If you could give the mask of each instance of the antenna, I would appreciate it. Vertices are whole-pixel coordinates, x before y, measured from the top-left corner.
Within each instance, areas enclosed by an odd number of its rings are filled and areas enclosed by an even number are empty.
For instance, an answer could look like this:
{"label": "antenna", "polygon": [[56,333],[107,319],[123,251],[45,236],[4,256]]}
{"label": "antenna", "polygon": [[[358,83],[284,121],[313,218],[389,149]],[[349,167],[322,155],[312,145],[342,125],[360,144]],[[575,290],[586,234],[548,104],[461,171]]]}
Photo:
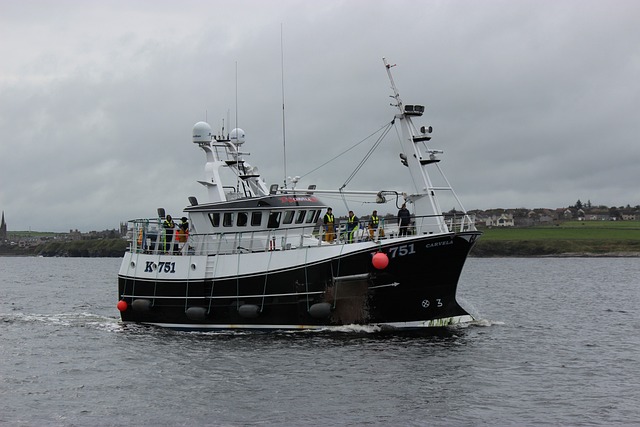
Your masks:
{"label": "antenna", "polygon": [[283,180],[284,184],[284,188],[287,188],[287,177],[286,144],[286,138],[285,115],[285,100],[284,77],[284,64],[283,41],[283,25],[281,22],[281,79],[282,101],[282,125],[283,147],[283,160],[284,178]]}
{"label": "antenna", "polygon": [[[235,65],[235,120],[236,138],[238,135],[238,130],[237,132],[238,126],[238,64],[236,60]],[[241,180],[238,172],[236,175],[236,191],[239,192]],[[236,160],[240,159],[239,158],[239,152],[237,143],[239,139],[236,139]],[[242,183],[243,187],[244,189],[244,183]]]}
{"label": "antenna", "polygon": [[394,106],[398,107],[401,113],[403,113],[403,107],[401,99],[392,76],[391,71],[390,69],[396,65],[397,64],[389,64],[386,59],[383,56],[383,60],[394,94],[392,97],[396,100],[396,104],[391,104]]}
{"label": "antenna", "polygon": [[238,126],[238,64],[236,60],[235,67],[235,127],[237,130]]}

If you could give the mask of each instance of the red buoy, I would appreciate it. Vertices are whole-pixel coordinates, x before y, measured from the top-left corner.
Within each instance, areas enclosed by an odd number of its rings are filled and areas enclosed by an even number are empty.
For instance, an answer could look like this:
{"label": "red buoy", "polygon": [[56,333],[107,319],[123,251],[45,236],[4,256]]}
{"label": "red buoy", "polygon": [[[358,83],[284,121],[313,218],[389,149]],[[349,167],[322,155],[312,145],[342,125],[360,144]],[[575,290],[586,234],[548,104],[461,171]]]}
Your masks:
{"label": "red buoy", "polygon": [[385,253],[379,252],[374,255],[372,259],[372,263],[375,268],[380,270],[386,268],[389,263],[389,259],[388,257]]}
{"label": "red buoy", "polygon": [[117,309],[121,312],[123,312],[127,310],[128,306],[128,304],[123,300],[119,300],[117,304]]}

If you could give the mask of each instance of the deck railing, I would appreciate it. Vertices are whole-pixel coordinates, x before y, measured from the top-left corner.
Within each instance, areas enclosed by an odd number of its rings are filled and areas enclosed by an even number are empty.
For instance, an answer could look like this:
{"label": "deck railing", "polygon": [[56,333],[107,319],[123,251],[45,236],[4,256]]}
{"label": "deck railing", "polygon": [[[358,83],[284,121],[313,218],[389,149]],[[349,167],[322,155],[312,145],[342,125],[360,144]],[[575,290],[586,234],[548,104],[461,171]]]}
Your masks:
{"label": "deck railing", "polygon": [[[361,220],[352,240],[348,235],[345,222],[336,224],[333,242],[328,242],[326,230],[323,225],[308,225],[284,228],[256,229],[248,231],[225,231],[210,233],[180,233],[178,229],[165,229],[161,219],[138,219],[130,221],[130,251],[138,253],[185,255],[231,254],[295,249],[334,244],[339,245],[365,241],[382,241],[401,238],[396,218],[381,218],[378,229],[370,231],[366,221]],[[441,216],[412,217],[412,221],[407,230],[407,236],[427,234],[456,233],[476,230],[473,219],[467,214],[449,214]]]}

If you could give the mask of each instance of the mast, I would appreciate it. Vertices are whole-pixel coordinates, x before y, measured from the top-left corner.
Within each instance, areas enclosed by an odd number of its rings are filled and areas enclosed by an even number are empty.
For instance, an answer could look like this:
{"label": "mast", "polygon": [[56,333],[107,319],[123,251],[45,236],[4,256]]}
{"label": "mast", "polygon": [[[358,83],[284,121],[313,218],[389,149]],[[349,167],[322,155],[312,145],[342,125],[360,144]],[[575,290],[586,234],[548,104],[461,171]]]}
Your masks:
{"label": "mast", "polygon": [[391,65],[387,61],[383,56],[383,60],[391,85],[392,90],[393,88],[394,95],[391,97],[395,99],[396,103],[391,105],[397,106],[401,114],[404,114],[402,102],[400,98],[399,93],[396,86],[391,73],[391,68],[396,66],[396,64]]}
{"label": "mast", "polygon": [[[429,216],[422,219],[421,227],[431,227],[437,232],[447,232],[448,228],[442,216],[442,212],[431,179],[427,170],[427,166],[438,161],[434,156],[437,151],[428,149],[425,142],[431,139],[430,133],[431,129],[422,126],[419,133],[412,121],[412,117],[421,117],[424,111],[424,105],[404,105],[392,76],[391,69],[395,64],[389,64],[384,57],[383,62],[389,78],[393,92],[392,98],[396,101],[392,105],[398,108],[400,113],[396,115],[402,129],[401,145],[404,153],[400,153],[404,163],[409,169],[415,192],[407,197],[407,201],[413,204],[415,216]],[[425,153],[421,152],[420,145],[424,145]]]}

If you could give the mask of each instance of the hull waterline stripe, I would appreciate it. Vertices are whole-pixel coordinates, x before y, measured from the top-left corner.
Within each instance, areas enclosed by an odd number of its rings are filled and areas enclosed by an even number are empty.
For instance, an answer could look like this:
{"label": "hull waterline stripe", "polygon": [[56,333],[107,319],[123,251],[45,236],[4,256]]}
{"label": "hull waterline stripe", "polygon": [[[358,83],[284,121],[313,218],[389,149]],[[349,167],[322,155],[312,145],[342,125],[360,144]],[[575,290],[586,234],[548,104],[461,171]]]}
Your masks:
{"label": "hull waterline stripe", "polygon": [[369,327],[391,328],[400,330],[407,329],[420,329],[438,327],[442,327],[471,322],[475,320],[471,315],[463,315],[452,317],[422,321],[400,322],[389,322],[365,324],[343,325],[338,326],[334,325],[286,325],[264,324],[187,324],[173,323],[151,322],[122,322],[130,324],[141,324],[161,327],[170,329],[185,330],[240,330],[244,329],[249,330],[311,330],[334,331],[345,331],[345,328],[352,326],[356,328]]}

